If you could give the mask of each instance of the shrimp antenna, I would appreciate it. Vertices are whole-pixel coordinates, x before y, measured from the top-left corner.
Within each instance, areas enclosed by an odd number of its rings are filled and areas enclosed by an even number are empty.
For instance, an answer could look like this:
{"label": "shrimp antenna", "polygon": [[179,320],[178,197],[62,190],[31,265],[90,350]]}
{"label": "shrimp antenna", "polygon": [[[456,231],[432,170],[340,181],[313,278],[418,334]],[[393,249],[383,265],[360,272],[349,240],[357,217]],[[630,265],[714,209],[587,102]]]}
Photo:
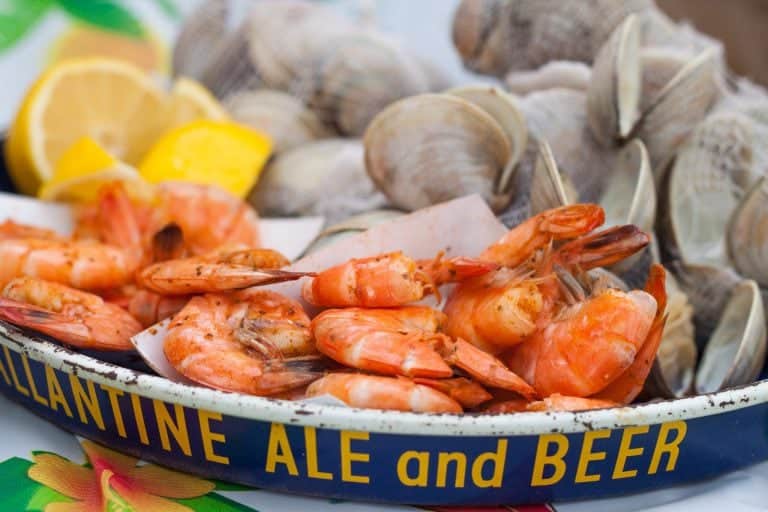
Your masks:
{"label": "shrimp antenna", "polygon": [[574,304],[585,300],[586,296],[585,290],[576,278],[562,266],[555,264],[554,270],[561,288],[566,297],[566,301],[570,304]]}

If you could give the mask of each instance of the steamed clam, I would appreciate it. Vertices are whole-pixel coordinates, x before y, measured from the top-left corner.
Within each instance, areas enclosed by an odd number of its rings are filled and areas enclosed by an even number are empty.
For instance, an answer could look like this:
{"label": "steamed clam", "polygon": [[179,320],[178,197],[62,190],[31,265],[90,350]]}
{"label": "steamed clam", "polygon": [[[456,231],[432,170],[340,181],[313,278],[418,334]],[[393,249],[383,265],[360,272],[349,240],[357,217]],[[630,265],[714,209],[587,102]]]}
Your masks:
{"label": "steamed clam", "polygon": [[[418,95],[397,102],[380,113],[369,126],[364,137],[366,169],[373,180],[395,206],[407,210],[413,210],[472,193],[480,194],[494,210],[498,211],[507,205],[511,197],[510,174],[514,168],[516,151],[525,146],[526,129],[511,97],[497,89],[489,88],[485,95],[477,91],[455,91],[451,93]],[[496,119],[504,119],[503,126]]]}
{"label": "steamed clam", "polygon": [[376,189],[365,171],[363,159],[363,147],[358,139],[326,139],[303,145],[278,155],[266,168],[249,197],[249,201],[262,215],[283,216],[314,215],[324,216],[329,224],[354,214],[382,207],[386,204],[386,199]]}
{"label": "steamed clam", "polygon": [[733,215],[727,229],[729,255],[736,269],[744,276],[755,280],[762,286],[768,286],[768,180],[763,175],[747,194],[743,201]]}
{"label": "steamed clam", "polygon": [[302,102],[293,96],[279,91],[264,89],[257,89],[238,92],[226,98],[224,104],[234,120],[267,133],[273,138],[275,153],[281,153],[314,140],[331,137],[333,133]]}
{"label": "steamed clam", "polygon": [[555,88],[562,88],[580,91],[586,91],[589,83],[592,71],[590,67],[585,63],[573,61],[551,61],[535,71],[513,71],[506,75],[505,80],[507,88],[514,94],[525,95],[536,91]]}

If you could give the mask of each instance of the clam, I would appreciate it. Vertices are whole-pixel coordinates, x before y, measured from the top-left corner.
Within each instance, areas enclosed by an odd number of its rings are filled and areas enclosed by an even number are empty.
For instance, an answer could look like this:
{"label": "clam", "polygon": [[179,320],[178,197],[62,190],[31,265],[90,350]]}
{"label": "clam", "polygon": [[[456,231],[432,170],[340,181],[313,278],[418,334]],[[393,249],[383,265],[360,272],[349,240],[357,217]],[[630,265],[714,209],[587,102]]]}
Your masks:
{"label": "clam", "polygon": [[642,139],[648,149],[657,182],[661,180],[664,170],[677,149],[685,140],[697,124],[703,119],[717,98],[720,90],[716,53],[714,49],[706,50],[690,61],[681,69],[672,78],[651,101],[632,131],[634,135]]}
{"label": "clam", "polygon": [[249,45],[247,37],[248,31],[248,23],[243,23],[235,30],[225,35],[218,50],[200,75],[200,80],[217,98],[223,98],[239,91],[259,87],[262,83],[260,74],[250,59],[243,57],[247,55]]}
{"label": "clam", "polygon": [[563,88],[586,92],[591,76],[591,68],[585,63],[573,61],[552,61],[533,71],[514,71],[507,74],[504,80],[508,88],[513,94],[524,95],[540,90],[556,88]]}
{"label": "clam", "polygon": [[326,227],[315,239],[305,251],[302,257],[334,243],[347,237],[356,235],[374,226],[401,216],[405,214],[404,212],[391,209],[379,209],[370,211],[347,218],[335,224]]}
{"label": "clam", "polygon": [[375,183],[396,207],[410,211],[473,193],[480,194],[496,212],[503,208],[510,202],[511,191],[500,188],[500,184],[512,165],[513,149],[522,146],[518,141],[510,141],[506,130],[484,109],[453,94],[424,94],[398,101],[377,115],[368,128],[364,137],[366,169]]}
{"label": "clam", "polygon": [[[549,145],[561,171],[577,188],[581,201],[596,202],[604,185],[604,181],[613,168],[617,150],[613,148],[606,148],[597,143],[587,124],[586,115],[586,93],[569,89],[558,88],[539,91],[528,95],[521,99],[519,104],[526,120],[530,134],[536,141],[546,141]],[[531,170],[536,157],[535,149],[532,155]]]}
{"label": "clam", "polygon": [[380,111],[398,99],[429,92],[430,88],[429,78],[417,60],[394,43],[374,34],[366,33],[357,33],[335,38],[324,53],[315,51],[317,59],[307,63],[307,67],[297,71],[297,76],[291,85],[291,92],[301,98],[327,124],[334,127],[342,134],[357,136],[362,135],[370,122]]}
{"label": "clam", "polygon": [[566,60],[591,62],[597,50],[607,39],[613,30],[630,13],[644,11],[653,8],[653,0],[631,0],[619,2],[612,0],[563,1],[559,0],[491,0],[487,1],[463,0],[455,11],[452,32],[453,41],[466,67],[478,72],[502,77],[511,71],[536,69],[552,60]]}
{"label": "clam", "polygon": [[530,216],[535,215],[545,210],[574,203],[578,201],[578,194],[565,176],[560,174],[551,149],[546,142],[541,142],[539,153],[531,179],[530,190]]}
{"label": "clam", "polygon": [[230,8],[228,0],[206,0],[188,15],[176,39],[172,53],[172,67],[174,75],[180,75],[198,79],[212,60],[211,58],[221,46],[227,32],[227,16]]}
{"label": "clam", "polygon": [[637,119],[640,99],[641,74],[640,59],[640,38],[639,23],[636,15],[630,15],[615,31],[596,56],[589,86],[587,90],[587,104],[588,120],[593,133],[599,143],[609,146],[628,135]]}
{"label": "clam", "polygon": [[283,216],[319,215],[326,216],[327,222],[332,223],[354,214],[381,207],[386,204],[386,199],[376,189],[365,171],[363,160],[363,148],[360,140],[348,139],[326,139],[303,145],[278,155],[267,167],[249,196],[249,201],[262,215]]}
{"label": "clam", "polygon": [[606,211],[606,225],[634,224],[644,231],[652,231],[656,217],[656,192],[648,154],[642,141],[635,139],[626,145],[618,154],[614,171],[609,176],[599,202]]}
{"label": "clam", "polygon": [[525,121],[513,98],[499,88],[487,86],[465,86],[447,90],[445,93],[459,97],[479,107],[493,118],[504,132],[510,144],[511,155],[507,165],[499,179],[498,188],[507,191],[514,167],[520,159],[525,149],[528,139],[528,134]]}
{"label": "clam", "polygon": [[689,139],[679,151],[669,176],[666,192],[666,216],[662,225],[666,251],[674,257],[682,259],[685,263],[704,263],[722,266],[729,264],[725,238],[730,217],[737,207],[744,193],[743,185],[751,181],[752,165],[751,137],[748,132],[748,125],[739,122],[739,118],[728,112],[710,116],[696,128]]}
{"label": "clam", "polygon": [[644,387],[644,394],[650,397],[676,398],[689,394],[692,390],[698,354],[692,318],[693,310],[686,295],[681,291],[673,274],[667,271],[666,277],[667,305],[666,310],[667,318],[662,339],[651,371]]}
{"label": "clam", "polygon": [[742,385],[752,382],[757,378],[764,364],[766,351],[766,320],[760,290],[753,280],[744,280],[733,289],[723,313],[703,353],[701,362],[695,378],[695,388],[698,393],[711,393],[725,388]]}
{"label": "clam", "polygon": [[736,269],[744,276],[756,280],[761,286],[768,286],[768,181],[765,177],[761,177],[748,193],[733,215],[727,229],[727,235],[729,255]]}
{"label": "clam", "polygon": [[276,153],[281,153],[314,140],[331,137],[332,133],[300,100],[286,93],[265,89],[241,91],[225,99],[224,104],[234,120],[256,129],[268,133],[273,139]]}
{"label": "clam", "polygon": [[662,90],[683,67],[691,57],[689,53],[666,47],[645,47],[640,50],[640,63],[642,71],[642,78],[639,108],[641,112],[646,110],[650,107],[652,102]]}

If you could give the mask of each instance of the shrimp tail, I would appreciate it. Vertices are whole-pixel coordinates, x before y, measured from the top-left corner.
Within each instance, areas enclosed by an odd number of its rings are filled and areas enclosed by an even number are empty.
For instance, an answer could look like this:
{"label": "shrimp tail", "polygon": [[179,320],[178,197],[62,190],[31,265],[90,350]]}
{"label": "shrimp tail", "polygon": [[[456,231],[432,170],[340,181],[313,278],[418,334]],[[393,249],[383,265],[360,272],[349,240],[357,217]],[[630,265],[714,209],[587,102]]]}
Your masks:
{"label": "shrimp tail", "polygon": [[444,252],[441,251],[435,259],[421,260],[417,260],[417,268],[429,276],[432,282],[437,285],[452,282],[459,282],[474,277],[483,275],[498,269],[500,264],[476,258],[464,257],[456,257],[447,259],[443,258]]}
{"label": "shrimp tail", "polygon": [[464,408],[474,408],[485,402],[494,398],[487,390],[477,383],[467,378],[461,377],[446,379],[432,379],[416,377],[412,380],[418,384],[429,386],[449,396],[461,404]]}
{"label": "shrimp tail", "polygon": [[585,270],[610,265],[625,259],[646,247],[650,242],[650,236],[634,225],[625,225],[610,228],[575,239],[561,246],[556,252],[556,259],[562,264],[569,268],[579,267]]}
{"label": "shrimp tail", "polygon": [[255,269],[242,265],[197,262],[187,263],[177,266],[172,262],[164,262],[147,267],[137,274],[137,280],[140,285],[149,290],[163,295],[187,295],[197,293],[208,293],[235,290],[288,281],[293,281],[305,277],[314,277],[317,273],[309,272],[295,272],[276,269]]}
{"label": "shrimp tail", "polygon": [[667,318],[665,313],[667,300],[665,285],[666,273],[662,265],[654,264],[651,268],[645,290],[654,297],[657,303],[657,312],[648,334],[633,363],[620,375],[605,388],[591,398],[593,398],[626,404],[632,402],[641,391],[653,365],[662,337]]}
{"label": "shrimp tail", "polygon": [[500,360],[460,338],[443,348],[445,361],[463,370],[479,382],[487,386],[500,388],[515,391],[529,400],[535,398],[537,394],[533,387],[507,368]]}

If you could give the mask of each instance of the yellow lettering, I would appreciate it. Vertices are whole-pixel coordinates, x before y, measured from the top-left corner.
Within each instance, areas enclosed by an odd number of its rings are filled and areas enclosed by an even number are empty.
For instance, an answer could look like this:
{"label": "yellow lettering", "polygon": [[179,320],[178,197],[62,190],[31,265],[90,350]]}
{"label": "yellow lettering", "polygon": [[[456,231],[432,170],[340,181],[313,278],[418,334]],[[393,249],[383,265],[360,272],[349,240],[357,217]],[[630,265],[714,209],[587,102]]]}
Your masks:
{"label": "yellow lettering", "polygon": [[142,444],[147,445],[149,444],[149,440],[142,410],[140,397],[136,394],[130,393],[131,402],[139,438]]}
{"label": "yellow lettering", "polygon": [[191,456],[190,442],[185,419],[183,407],[179,404],[173,404],[175,420],[171,417],[169,412],[162,401],[152,399],[152,403],[156,418],[162,448],[167,451],[171,451],[169,432],[171,433],[177,444],[185,455]]}
{"label": "yellow lettering", "polygon": [[[471,473],[473,483],[478,487],[484,488],[491,487],[501,487],[504,467],[506,458],[507,444],[507,440],[501,438],[497,443],[497,448],[496,452],[486,452],[479,455],[472,465]],[[490,462],[493,466],[492,477],[488,479],[483,478],[483,470],[486,462]]]}
{"label": "yellow lettering", "polygon": [[437,487],[446,487],[447,476],[448,472],[448,466],[451,461],[456,463],[454,488],[463,488],[465,484],[466,470],[467,461],[465,455],[460,452],[441,453],[438,455],[437,472],[437,479],[436,483]]}
{"label": "yellow lettering", "polygon": [[198,417],[204,453],[206,460],[217,463],[227,465],[229,464],[229,458],[215,453],[213,446],[213,442],[221,443],[225,443],[226,439],[224,434],[210,431],[210,420],[222,421],[222,417],[220,413],[210,412],[211,411],[198,410]]}
{"label": "yellow lettering", "polygon": [[[687,430],[687,424],[683,421],[675,421],[662,424],[659,432],[649,468],[648,474],[655,474],[658,470],[661,460],[662,454],[667,453],[668,457],[666,468],[667,472],[674,470],[679,454],[679,446],[685,437]],[[670,441],[669,434],[673,429],[676,433],[674,439]]]}
{"label": "yellow lettering", "polygon": [[11,384],[11,380],[7,371],[4,364],[0,360],[0,373],[8,386],[12,385]]}
{"label": "yellow lettering", "polygon": [[366,475],[356,475],[352,473],[352,462],[370,462],[370,453],[354,452],[351,449],[351,441],[355,440],[366,441],[369,439],[369,432],[355,432],[343,430],[340,434],[341,466],[342,480],[346,482],[361,483],[370,483],[370,477]]}
{"label": "yellow lettering", "polygon": [[298,476],[298,470],[292,452],[284,425],[277,423],[272,423],[271,426],[267,452],[266,467],[266,471],[272,473],[276,472],[276,465],[279,463],[284,465],[291,476]]}
{"label": "yellow lettering", "polygon": [[100,430],[105,430],[105,425],[101,413],[93,382],[89,380],[85,380],[87,391],[83,388],[79,378],[72,374],[69,374],[69,379],[77,411],[81,422],[88,425],[88,417],[86,414],[86,408],[94,422]]}
{"label": "yellow lettering", "polygon": [[[427,487],[428,481],[429,453],[410,450],[405,452],[399,457],[397,465],[397,474],[400,482],[407,486],[412,486]],[[411,477],[408,472],[408,465],[411,460],[417,461],[417,473],[415,477]]]}
{"label": "yellow lettering", "polygon": [[48,406],[48,401],[44,397],[40,396],[36,388],[26,354],[21,354],[22,363],[29,387],[31,391],[32,397],[35,401],[46,407]]}
{"label": "yellow lettering", "polygon": [[55,371],[52,367],[45,365],[45,371],[47,386],[48,397],[51,409],[57,412],[60,405],[68,417],[73,418],[73,413],[67,401],[57,377]]}
{"label": "yellow lettering", "polygon": [[605,460],[606,456],[606,452],[597,451],[595,452],[592,451],[594,439],[605,439],[610,437],[611,432],[608,430],[599,430],[597,431],[589,431],[585,432],[575,478],[576,483],[596,482],[600,480],[600,474],[587,474],[589,462],[596,461]]}
{"label": "yellow lettering", "polygon": [[14,386],[18,392],[25,396],[29,396],[29,390],[23,386],[21,384],[18,379],[13,362],[11,358],[10,352],[7,346],[3,346],[4,353],[8,366]]}
{"label": "yellow lettering", "polygon": [[118,397],[123,396],[123,391],[116,389],[102,383],[99,387],[107,393],[115,423],[119,436],[126,438],[127,435],[121,411],[119,406]]}
{"label": "yellow lettering", "polygon": [[639,434],[646,434],[649,430],[649,426],[645,425],[646,426],[628,427],[623,431],[619,449],[612,477],[614,479],[619,479],[635,477],[637,474],[637,470],[625,470],[627,458],[642,455],[644,450],[642,447],[632,448],[631,446],[632,436]]}
{"label": "yellow lettering", "polygon": [[305,447],[306,451],[307,471],[308,477],[327,480],[333,480],[333,473],[327,472],[319,471],[318,466],[317,450],[316,429],[313,427],[304,427]]}
{"label": "yellow lettering", "polygon": [[[566,465],[563,459],[569,448],[569,443],[567,437],[561,434],[544,434],[539,437],[534,463],[534,467],[531,482],[531,486],[543,486],[555,484],[561,480],[565,474],[566,470]],[[545,478],[544,473],[546,466],[553,466],[554,470],[551,476]],[[552,443],[556,445],[555,453],[548,455],[549,447]]]}

